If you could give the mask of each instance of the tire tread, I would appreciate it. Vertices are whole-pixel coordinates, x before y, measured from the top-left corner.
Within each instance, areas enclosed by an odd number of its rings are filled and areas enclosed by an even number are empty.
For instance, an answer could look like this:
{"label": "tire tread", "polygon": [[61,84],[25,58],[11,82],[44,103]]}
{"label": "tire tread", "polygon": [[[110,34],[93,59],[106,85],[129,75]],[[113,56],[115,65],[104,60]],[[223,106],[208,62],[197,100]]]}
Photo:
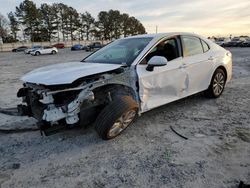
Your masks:
{"label": "tire tread", "polygon": [[138,109],[138,104],[129,96],[123,96],[121,97],[116,99],[107,105],[100,113],[97,118],[95,122],[95,129],[102,139],[106,140],[110,138],[107,137],[107,134],[109,130],[112,126],[115,121],[125,112],[129,110],[134,108]]}

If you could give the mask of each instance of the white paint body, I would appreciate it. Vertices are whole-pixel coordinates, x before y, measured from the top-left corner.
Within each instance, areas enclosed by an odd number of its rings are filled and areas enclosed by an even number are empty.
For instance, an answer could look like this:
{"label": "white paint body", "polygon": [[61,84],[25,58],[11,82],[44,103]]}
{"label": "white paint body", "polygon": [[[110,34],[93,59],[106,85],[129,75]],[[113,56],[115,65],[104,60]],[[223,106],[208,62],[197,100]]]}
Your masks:
{"label": "white paint body", "polygon": [[[145,37],[151,37],[153,38],[145,48],[141,52],[134,61],[130,67],[130,71],[135,71],[139,79],[134,81],[139,83],[139,91],[137,93],[140,105],[140,113],[142,113],[157,107],[185,97],[205,90],[209,87],[213,74],[217,68],[221,66],[226,69],[227,81],[231,80],[232,72],[232,60],[231,53],[209,40],[198,35],[186,33],[168,33],[164,34],[146,35],[141,35],[130,37],[128,38]],[[35,70],[22,77],[22,81],[27,82],[47,85],[68,84],[78,79],[83,77],[116,69],[123,65],[111,64],[88,63],[76,62],[72,62],[67,64],[58,64]],[[206,52],[201,54],[185,57],[183,56],[168,62],[167,65],[159,67],[155,67],[152,72],[146,70],[147,65],[139,64],[149,52],[158,44],[162,41],[177,35],[179,36],[186,35],[198,37],[203,40],[208,44],[210,49]]]}
{"label": "white paint body", "polygon": [[[141,113],[145,112],[152,109],[160,106],[197,93],[205,90],[209,87],[213,74],[218,67],[223,66],[227,72],[227,81],[231,80],[232,72],[232,57],[230,52],[221,47],[209,40],[198,35],[186,33],[169,33],[165,34],[150,35],[155,37],[136,59],[133,63],[136,67],[139,81],[139,94],[141,102]],[[204,53],[192,56],[178,58],[168,62],[166,66],[155,67],[153,72],[148,72],[146,69],[147,65],[142,65],[138,64],[147,54],[151,49],[162,41],[177,35],[194,36],[205,41],[209,46],[210,50]],[[134,36],[138,38],[143,36]]]}
{"label": "white paint body", "polygon": [[58,52],[57,48],[53,47],[49,48],[40,48],[30,52],[31,55],[36,55],[37,52],[41,53],[38,55],[43,54],[41,55],[46,54],[52,54],[53,52],[53,51],[57,53],[58,53]]}

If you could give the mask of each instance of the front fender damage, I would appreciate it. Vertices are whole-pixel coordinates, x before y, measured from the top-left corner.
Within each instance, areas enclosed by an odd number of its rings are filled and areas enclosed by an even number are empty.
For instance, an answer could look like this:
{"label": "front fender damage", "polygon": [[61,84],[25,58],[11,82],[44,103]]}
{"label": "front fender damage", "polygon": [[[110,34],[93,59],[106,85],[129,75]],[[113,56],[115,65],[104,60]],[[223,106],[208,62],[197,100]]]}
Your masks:
{"label": "front fender damage", "polygon": [[82,113],[89,114],[94,108],[98,108],[102,105],[107,104],[107,100],[110,100],[110,96],[106,93],[100,90],[101,94],[96,95],[97,88],[101,88],[107,85],[121,85],[132,88],[135,91],[134,77],[131,78],[130,71],[124,71],[121,73],[105,73],[98,76],[98,80],[96,77],[92,80],[87,82],[83,80],[78,86],[72,87],[72,85],[65,87],[60,87],[61,89],[50,87],[43,86],[35,84],[27,83],[24,84],[25,87],[20,89],[20,92],[18,92],[18,97],[23,97],[23,102],[28,105],[22,106],[29,111],[27,115],[34,117],[39,121],[38,125],[41,130],[45,135],[49,135],[58,132],[58,130],[77,125],[81,122],[82,124],[82,120],[80,116]]}

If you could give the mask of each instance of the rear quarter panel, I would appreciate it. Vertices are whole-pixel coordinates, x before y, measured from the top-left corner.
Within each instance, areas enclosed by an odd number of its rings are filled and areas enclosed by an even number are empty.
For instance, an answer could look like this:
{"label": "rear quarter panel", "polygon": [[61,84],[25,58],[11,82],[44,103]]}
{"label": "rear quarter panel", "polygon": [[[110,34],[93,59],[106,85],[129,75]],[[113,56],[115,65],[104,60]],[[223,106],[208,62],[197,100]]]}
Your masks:
{"label": "rear quarter panel", "polygon": [[[230,52],[222,47],[218,45],[207,39],[205,41],[209,44],[210,48],[210,55],[214,58],[213,63],[213,73],[218,67],[222,66],[226,69],[227,73],[227,82],[231,80],[232,76],[232,56],[231,52]],[[211,75],[210,80],[211,80],[213,75]]]}

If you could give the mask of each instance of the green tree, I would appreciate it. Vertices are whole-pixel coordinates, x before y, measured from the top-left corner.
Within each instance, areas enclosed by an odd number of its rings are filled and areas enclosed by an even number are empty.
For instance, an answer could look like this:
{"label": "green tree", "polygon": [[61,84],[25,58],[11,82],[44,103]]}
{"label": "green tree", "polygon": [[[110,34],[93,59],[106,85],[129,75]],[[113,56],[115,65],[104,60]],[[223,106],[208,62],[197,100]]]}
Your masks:
{"label": "green tree", "polygon": [[71,7],[67,7],[66,11],[66,15],[67,23],[66,28],[65,28],[68,34],[70,34],[70,36],[71,40],[75,40],[74,33],[79,27],[80,23],[79,22],[79,15],[77,11],[75,11],[77,10]]}
{"label": "green tree", "polygon": [[57,13],[56,9],[49,5],[45,3],[43,4],[41,4],[40,10],[42,22],[42,28],[40,29],[41,31],[42,37],[44,41],[51,41],[51,40],[57,32],[58,27],[57,26]]}
{"label": "green tree", "polygon": [[130,32],[130,27],[129,22],[130,18],[128,14],[125,13],[121,15],[121,29],[120,27],[121,31],[121,34],[125,37],[129,36]]}
{"label": "green tree", "polygon": [[127,36],[146,33],[144,27],[139,20],[134,17],[130,17],[127,13],[121,13],[117,10],[102,11],[98,13],[97,21],[88,11],[80,14],[74,8],[62,3],[55,3],[50,5],[43,3],[38,9],[32,0],[25,0],[16,7],[15,16],[12,11],[8,15],[10,22],[11,33],[14,39],[17,38],[17,32],[21,29],[24,35],[29,37],[31,41],[50,41],[57,36],[59,42],[61,35],[64,41],[69,39],[74,40],[76,39],[76,34],[79,34],[79,39],[85,39],[89,40],[93,37],[100,40],[112,40]]}
{"label": "green tree", "polygon": [[41,14],[39,10],[33,2],[29,0],[24,0],[17,8],[16,6],[16,11],[15,13],[19,20],[25,27],[24,31],[27,36],[30,36],[31,41],[37,41],[41,40],[40,34],[41,20]]}
{"label": "green tree", "polygon": [[76,26],[79,25],[79,21],[78,16],[79,16],[77,12],[74,8],[68,6],[62,3],[58,3],[60,4],[55,4],[53,5],[57,8],[58,12],[57,16],[57,20],[59,24],[60,32],[61,32],[63,37],[63,41],[64,41],[69,38],[69,34],[70,34],[73,40],[74,36],[73,38],[73,32],[77,29]]}
{"label": "green tree", "polygon": [[86,36],[86,40],[89,40],[91,34],[94,34],[96,31],[95,19],[90,13],[86,11],[85,13],[81,14],[80,15],[80,36],[81,34],[80,38],[83,39],[83,34],[87,35]]}
{"label": "green tree", "polygon": [[139,19],[138,21],[135,17],[130,17],[128,22],[127,25],[128,23],[127,28],[128,26],[129,30],[128,34],[131,35],[145,34],[146,32],[144,26],[140,23]]}
{"label": "green tree", "polygon": [[99,35],[101,35],[101,38],[107,40],[111,40],[119,38],[122,36],[126,37],[127,36],[141,34],[145,34],[146,32],[144,27],[139,20],[138,21],[135,17],[131,17],[127,14],[122,14],[117,10],[111,10],[107,12],[105,11],[101,11],[98,15],[98,19],[96,23],[97,23],[98,32],[95,32]]}
{"label": "green tree", "polygon": [[108,40],[110,40],[110,28],[111,28],[110,26],[111,24],[109,20],[109,16],[108,12],[104,11],[100,11],[102,12],[99,12],[98,17],[98,21],[96,22],[97,30],[99,32],[97,32],[101,39]]}

